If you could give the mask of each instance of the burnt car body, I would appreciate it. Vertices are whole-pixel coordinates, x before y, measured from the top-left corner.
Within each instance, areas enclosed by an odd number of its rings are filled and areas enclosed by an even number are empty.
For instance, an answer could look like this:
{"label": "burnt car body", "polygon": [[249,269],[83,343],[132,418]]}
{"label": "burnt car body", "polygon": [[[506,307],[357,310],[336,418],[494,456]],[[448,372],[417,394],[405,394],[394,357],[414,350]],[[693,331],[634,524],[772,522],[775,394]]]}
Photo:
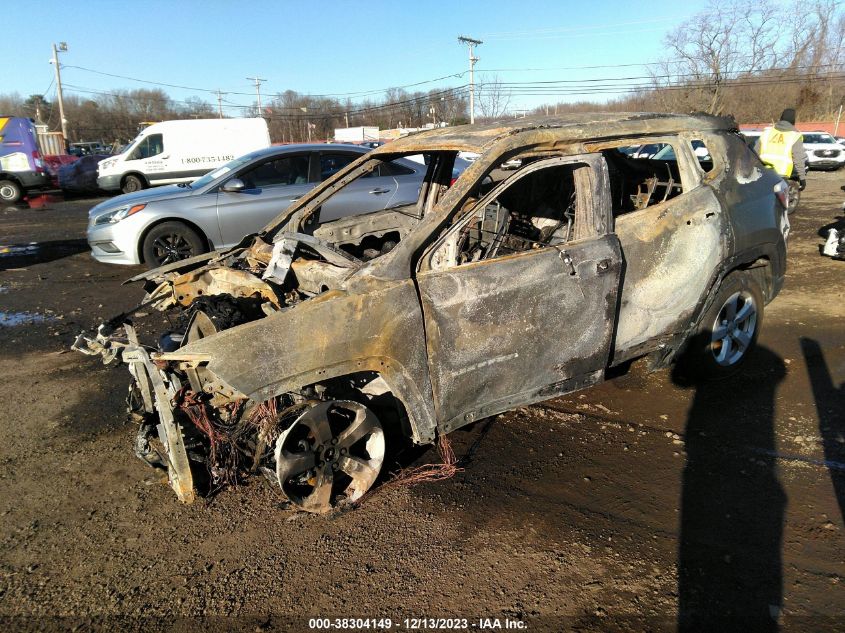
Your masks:
{"label": "burnt car body", "polygon": [[[511,123],[438,129],[399,139],[362,157],[288,207],[260,233],[246,238],[237,247],[165,266],[134,278],[148,291],[140,307],[102,324],[95,338],[80,335],[76,349],[127,363],[134,378],[129,403],[140,425],[135,454],[166,470],[180,499],[190,502],[206,472],[214,485],[259,469],[276,480],[293,505],[322,513],[343,499],[358,500],[376,480],[390,435],[426,445],[477,419],[596,384],[613,368],[646,356],[653,368],[666,366],[686,350],[714,376],[735,372],[755,342],[764,304],[774,299],[784,282],[786,250],[785,182],[763,166],[738,135],[733,120],[707,116],[615,113],[517,120]],[[416,204],[320,223],[320,206],[345,187],[392,159],[426,153],[427,171]],[[156,344],[141,344],[133,322],[136,316],[155,310],[176,313],[177,326]],[[671,162],[631,158],[616,149],[646,143],[667,143],[675,149]],[[460,150],[481,155],[453,183],[452,166]],[[489,176],[502,162],[519,157],[522,167],[494,183]],[[707,161],[695,156],[693,141],[708,147]]]}

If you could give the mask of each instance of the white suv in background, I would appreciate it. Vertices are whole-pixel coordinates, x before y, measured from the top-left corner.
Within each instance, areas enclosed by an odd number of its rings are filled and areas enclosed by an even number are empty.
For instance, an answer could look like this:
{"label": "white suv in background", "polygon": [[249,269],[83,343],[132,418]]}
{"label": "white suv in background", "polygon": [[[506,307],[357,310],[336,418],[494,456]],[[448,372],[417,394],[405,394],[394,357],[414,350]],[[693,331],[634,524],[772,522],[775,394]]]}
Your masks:
{"label": "white suv in background", "polygon": [[809,169],[830,170],[837,170],[845,164],[845,145],[826,132],[803,132],[803,141],[808,160]]}

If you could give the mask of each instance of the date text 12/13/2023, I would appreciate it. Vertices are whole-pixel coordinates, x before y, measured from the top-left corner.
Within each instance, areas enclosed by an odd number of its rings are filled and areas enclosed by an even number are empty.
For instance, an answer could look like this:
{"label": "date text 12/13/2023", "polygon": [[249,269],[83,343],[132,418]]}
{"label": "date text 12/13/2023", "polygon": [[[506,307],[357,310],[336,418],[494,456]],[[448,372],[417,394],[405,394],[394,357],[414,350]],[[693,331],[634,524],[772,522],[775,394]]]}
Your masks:
{"label": "date text 12/13/2023", "polygon": [[311,618],[308,622],[309,629],[316,630],[361,630],[372,629],[390,630],[395,628],[399,630],[443,630],[466,631],[523,630],[527,630],[527,623],[521,620],[506,618],[404,618],[396,621],[390,618]]}

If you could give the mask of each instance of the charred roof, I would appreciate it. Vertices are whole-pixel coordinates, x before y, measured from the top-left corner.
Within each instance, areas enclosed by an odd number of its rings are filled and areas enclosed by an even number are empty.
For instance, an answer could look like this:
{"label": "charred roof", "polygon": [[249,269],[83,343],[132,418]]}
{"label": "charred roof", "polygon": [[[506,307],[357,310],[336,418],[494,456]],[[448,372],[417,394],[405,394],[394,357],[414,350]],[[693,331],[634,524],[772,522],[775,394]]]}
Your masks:
{"label": "charred roof", "polygon": [[401,138],[376,149],[374,153],[393,153],[428,148],[471,150],[482,152],[504,138],[524,135],[526,143],[533,143],[540,139],[558,142],[593,140],[632,136],[668,134],[689,131],[735,130],[738,126],[732,117],[720,117],[704,114],[626,113],[599,113],[574,114],[551,117],[542,116],[528,117],[477,125],[466,125],[428,130]]}

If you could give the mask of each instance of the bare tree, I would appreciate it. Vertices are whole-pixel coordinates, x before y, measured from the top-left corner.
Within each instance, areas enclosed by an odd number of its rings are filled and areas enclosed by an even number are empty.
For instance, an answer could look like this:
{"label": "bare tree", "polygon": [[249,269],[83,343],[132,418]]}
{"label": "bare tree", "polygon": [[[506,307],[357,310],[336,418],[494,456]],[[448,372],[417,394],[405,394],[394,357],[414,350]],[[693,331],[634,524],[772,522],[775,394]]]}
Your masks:
{"label": "bare tree", "polygon": [[511,91],[505,87],[501,79],[498,75],[493,75],[488,79],[479,83],[476,87],[476,102],[483,117],[488,118],[496,118],[505,114],[510,103],[511,99]]}
{"label": "bare tree", "polygon": [[775,65],[780,9],[771,4],[770,0],[759,0],[753,4],[736,0],[713,0],[707,9],[676,27],[665,38],[669,59],[660,66],[663,75],[655,78],[657,87],[665,87],[673,83],[687,84],[691,89],[675,96],[674,101],[686,105],[691,102],[703,105],[703,96],[707,96],[706,111],[717,115],[724,111],[724,86],[731,80],[761,72]]}

